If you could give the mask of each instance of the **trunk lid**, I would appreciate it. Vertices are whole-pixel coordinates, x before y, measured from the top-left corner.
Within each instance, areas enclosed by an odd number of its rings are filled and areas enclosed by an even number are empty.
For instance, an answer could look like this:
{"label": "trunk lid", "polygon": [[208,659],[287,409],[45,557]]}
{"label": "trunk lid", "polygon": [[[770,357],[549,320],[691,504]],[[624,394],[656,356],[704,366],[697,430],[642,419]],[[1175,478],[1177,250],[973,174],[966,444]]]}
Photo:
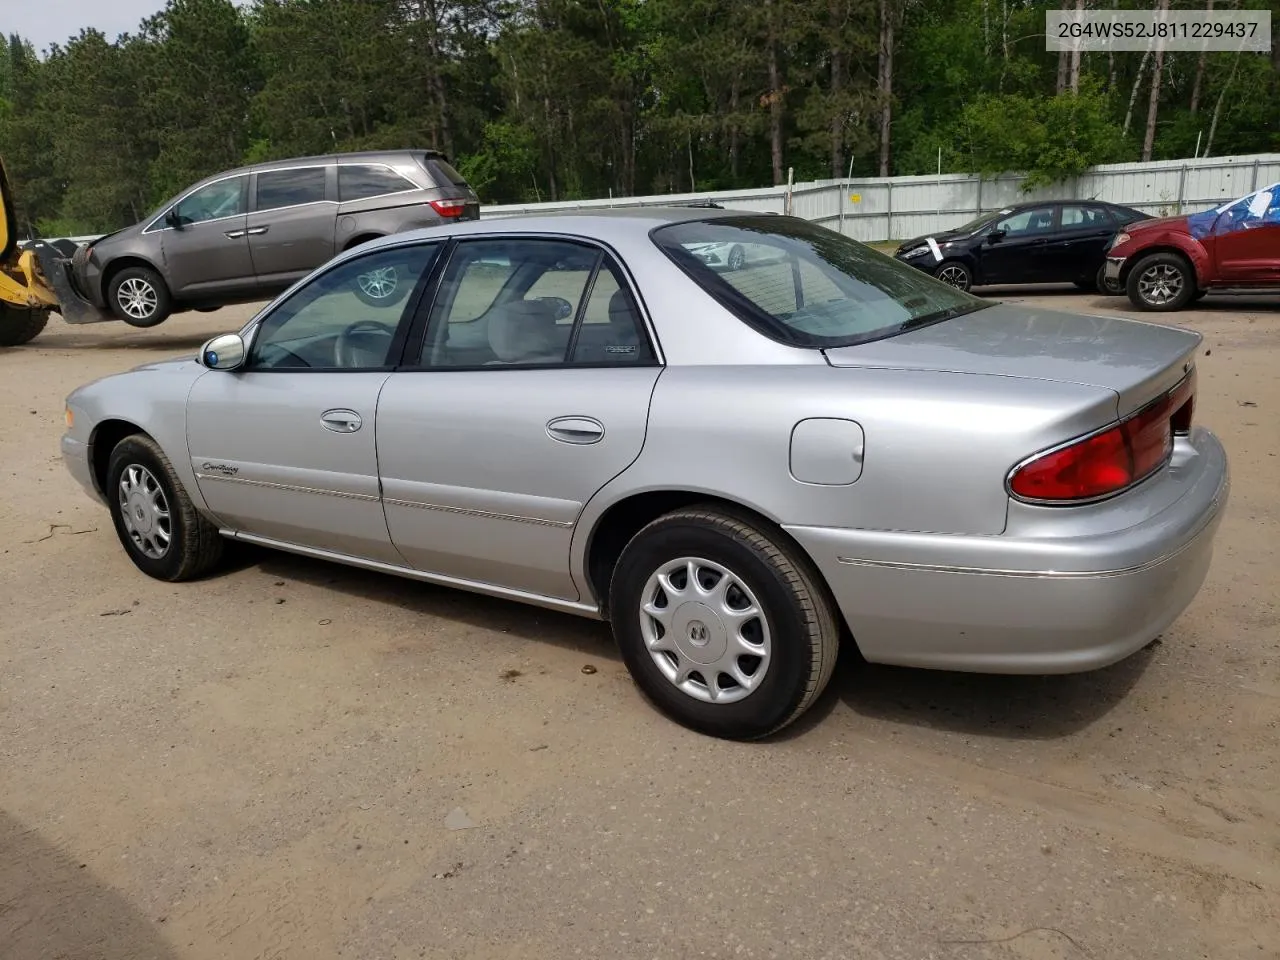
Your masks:
{"label": "trunk lid", "polygon": [[825,350],[828,362],[834,367],[864,367],[961,373],[1074,383],[1111,390],[1118,396],[1117,416],[1123,417],[1175,386],[1190,370],[1202,335],[1179,328],[1111,317],[1078,315],[1005,304],[995,304],[973,313],[874,342]]}

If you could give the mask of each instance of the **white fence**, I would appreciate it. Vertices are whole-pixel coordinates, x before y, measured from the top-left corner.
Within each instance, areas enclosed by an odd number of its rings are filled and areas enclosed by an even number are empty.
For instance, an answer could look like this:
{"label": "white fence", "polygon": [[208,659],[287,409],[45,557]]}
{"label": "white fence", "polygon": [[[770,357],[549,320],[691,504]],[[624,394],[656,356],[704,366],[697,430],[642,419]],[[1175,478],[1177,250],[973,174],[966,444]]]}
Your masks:
{"label": "white fence", "polygon": [[[1101,165],[1080,176],[1052,186],[1023,193],[1021,186],[1026,176],[1010,174],[988,179],[966,174],[820,181],[794,184],[790,191],[791,213],[867,242],[901,239],[940,232],[1011,204],[1037,200],[1096,199],[1131,206],[1155,216],[1197,211],[1243,195],[1280,180],[1280,153],[1257,155]],[[757,189],[516,205],[490,205],[482,207],[482,218],[493,218],[562,211],[681,204],[709,200],[728,208],[777,213],[786,212],[788,188],[782,186]]]}

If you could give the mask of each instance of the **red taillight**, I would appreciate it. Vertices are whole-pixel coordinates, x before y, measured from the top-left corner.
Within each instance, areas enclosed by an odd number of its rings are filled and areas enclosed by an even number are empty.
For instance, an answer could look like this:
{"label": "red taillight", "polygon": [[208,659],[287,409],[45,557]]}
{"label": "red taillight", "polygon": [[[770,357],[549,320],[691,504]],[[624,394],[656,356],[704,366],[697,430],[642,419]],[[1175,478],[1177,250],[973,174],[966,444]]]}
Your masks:
{"label": "red taillight", "polygon": [[462,199],[443,199],[439,200],[431,200],[430,204],[439,215],[446,218],[456,218],[462,216],[466,208],[466,201]]}
{"label": "red taillight", "polygon": [[1189,433],[1194,404],[1195,376],[1194,370],[1178,386],[1113,427],[1037,457],[1017,468],[1009,479],[1009,490],[1017,497],[1028,501],[1066,503],[1088,501],[1115,494],[1141,481],[1159,469],[1171,457],[1174,434]]}

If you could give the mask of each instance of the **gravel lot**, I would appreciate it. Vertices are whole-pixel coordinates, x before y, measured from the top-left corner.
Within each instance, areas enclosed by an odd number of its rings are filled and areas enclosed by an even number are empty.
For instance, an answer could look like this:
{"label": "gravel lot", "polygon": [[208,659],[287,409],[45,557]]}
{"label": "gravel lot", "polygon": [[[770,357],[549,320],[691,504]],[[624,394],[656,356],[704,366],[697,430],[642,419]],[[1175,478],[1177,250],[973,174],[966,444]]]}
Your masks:
{"label": "gravel lot", "polygon": [[[776,741],[746,746],[701,738],[660,717],[634,690],[601,624],[268,552],[244,553],[228,571],[198,584],[164,585],[141,576],[118,546],[107,514],[76,488],[58,458],[64,395],[83,381],[153,359],[193,351],[209,335],[236,327],[252,308],[179,316],[153,331],[54,323],[31,347],[0,352],[0,891],[0,956],[5,960],[223,958],[732,958],[1269,958],[1280,957],[1280,391],[1280,298],[1212,298],[1170,319],[1204,334],[1197,419],[1217,429],[1231,455],[1236,486],[1206,589],[1159,642],[1109,670],[1064,678],[998,678],[859,666],[844,656],[830,690],[810,717]],[[1128,301],[1040,289],[998,292],[1002,299],[1080,311],[1128,313]]]}

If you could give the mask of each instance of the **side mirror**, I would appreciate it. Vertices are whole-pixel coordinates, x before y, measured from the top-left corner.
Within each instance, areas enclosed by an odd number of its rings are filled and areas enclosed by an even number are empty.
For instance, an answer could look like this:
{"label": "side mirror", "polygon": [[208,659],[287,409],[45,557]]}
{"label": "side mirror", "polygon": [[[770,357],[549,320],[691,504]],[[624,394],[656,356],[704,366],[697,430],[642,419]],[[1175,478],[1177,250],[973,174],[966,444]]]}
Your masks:
{"label": "side mirror", "polygon": [[988,233],[988,240],[992,243],[997,243],[1003,240],[1006,235],[1006,230],[996,228]]}
{"label": "side mirror", "polygon": [[200,351],[199,362],[211,370],[235,370],[244,364],[246,353],[246,344],[239,334],[225,334],[211,339],[204,344]]}
{"label": "side mirror", "polygon": [[175,205],[175,207],[170,208],[165,215],[165,223],[169,226],[177,230],[182,230],[184,225]]}

